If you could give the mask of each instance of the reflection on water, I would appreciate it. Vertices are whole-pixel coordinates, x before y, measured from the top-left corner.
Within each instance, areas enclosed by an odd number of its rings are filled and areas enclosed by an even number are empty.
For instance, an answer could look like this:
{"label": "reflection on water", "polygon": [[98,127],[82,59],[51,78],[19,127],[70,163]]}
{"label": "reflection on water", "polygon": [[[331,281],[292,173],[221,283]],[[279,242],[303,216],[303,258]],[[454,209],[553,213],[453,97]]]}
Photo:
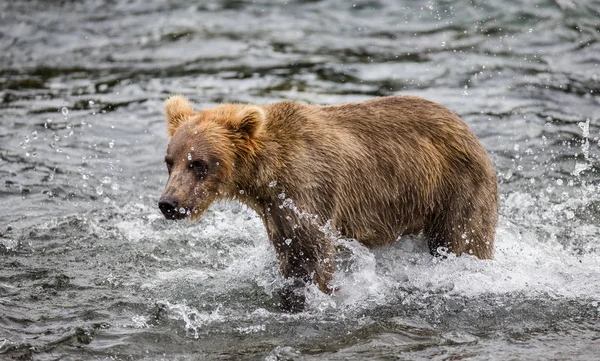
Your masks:
{"label": "reflection on water", "polygon": [[[5,1],[0,7],[0,356],[16,359],[256,359],[281,360],[406,358],[411,359],[592,359],[600,353],[600,279],[598,159],[600,142],[599,5],[596,1],[419,2],[415,1],[256,1],[223,1],[201,4],[178,1],[85,1]],[[276,290],[284,284],[260,219],[238,204],[217,204],[197,223],[164,221],[155,205],[167,177],[162,161],[167,140],[162,110],[167,95],[180,92],[204,108],[220,102],[268,102],[287,100],[328,104],[393,94],[416,94],[444,104],[465,119],[489,150],[498,172],[501,202],[495,261],[480,261],[461,256],[442,261],[431,258],[419,237],[408,237],[392,247],[369,252],[352,241],[341,241],[334,281],[340,290],[331,297],[309,288],[307,311],[293,316],[278,311]]]}

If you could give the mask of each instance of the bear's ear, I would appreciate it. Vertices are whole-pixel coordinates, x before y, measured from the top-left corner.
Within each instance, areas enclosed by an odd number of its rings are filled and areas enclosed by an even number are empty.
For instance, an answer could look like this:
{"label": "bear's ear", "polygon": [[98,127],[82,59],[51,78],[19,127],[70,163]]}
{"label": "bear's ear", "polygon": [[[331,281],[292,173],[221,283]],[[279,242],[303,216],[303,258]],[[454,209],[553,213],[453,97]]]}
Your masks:
{"label": "bear's ear", "polygon": [[230,128],[236,132],[241,133],[250,139],[254,138],[258,134],[261,129],[265,119],[265,113],[261,107],[249,105],[251,106],[246,106],[236,114],[233,117],[229,122]]}
{"label": "bear's ear", "polygon": [[167,126],[168,134],[172,137],[175,132],[180,125],[187,120],[187,118],[195,114],[194,110],[192,106],[186,98],[180,95],[174,95],[169,98],[166,102],[165,107],[165,111],[167,119]]}

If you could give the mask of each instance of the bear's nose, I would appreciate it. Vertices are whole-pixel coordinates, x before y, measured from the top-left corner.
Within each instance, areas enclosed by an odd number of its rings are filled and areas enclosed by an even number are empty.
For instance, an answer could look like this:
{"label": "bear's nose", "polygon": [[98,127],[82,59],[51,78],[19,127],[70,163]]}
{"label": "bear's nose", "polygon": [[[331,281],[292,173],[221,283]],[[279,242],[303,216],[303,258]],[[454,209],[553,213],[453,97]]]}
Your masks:
{"label": "bear's nose", "polygon": [[165,218],[170,219],[175,219],[178,215],[178,201],[176,198],[170,197],[162,197],[159,201],[158,205]]}

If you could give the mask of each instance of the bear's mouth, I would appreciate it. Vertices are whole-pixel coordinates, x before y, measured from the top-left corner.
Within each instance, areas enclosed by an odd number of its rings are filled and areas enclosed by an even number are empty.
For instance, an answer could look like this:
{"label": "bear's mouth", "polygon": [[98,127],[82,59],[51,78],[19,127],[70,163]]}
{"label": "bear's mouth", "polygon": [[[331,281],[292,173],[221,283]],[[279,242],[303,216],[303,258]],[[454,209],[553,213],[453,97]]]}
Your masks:
{"label": "bear's mouth", "polygon": [[175,209],[171,209],[169,210],[165,210],[162,212],[165,218],[169,220],[180,220],[185,218],[190,214],[184,210],[183,212],[179,211],[182,209],[177,210]]}

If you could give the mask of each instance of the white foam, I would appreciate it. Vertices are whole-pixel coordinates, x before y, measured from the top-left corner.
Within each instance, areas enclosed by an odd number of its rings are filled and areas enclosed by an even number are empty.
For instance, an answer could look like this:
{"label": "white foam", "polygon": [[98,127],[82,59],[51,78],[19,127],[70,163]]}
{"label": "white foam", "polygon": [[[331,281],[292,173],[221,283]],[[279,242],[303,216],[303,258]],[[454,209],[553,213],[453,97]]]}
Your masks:
{"label": "white foam", "polygon": [[198,339],[199,337],[199,330],[203,327],[219,322],[223,322],[227,319],[220,314],[220,309],[218,308],[211,312],[201,312],[193,307],[189,307],[186,303],[171,303],[167,301],[163,303],[170,312],[170,317],[183,320],[185,323],[186,336]]}
{"label": "white foam", "polygon": [[[351,311],[385,304],[408,289],[420,299],[425,299],[431,294],[442,294],[446,297],[469,297],[512,295],[535,297],[576,298],[600,304],[600,254],[591,245],[588,252],[575,251],[557,240],[556,232],[562,227],[552,223],[568,209],[575,211],[591,199],[568,199],[558,202],[524,193],[512,193],[503,199],[495,246],[495,258],[491,260],[480,260],[470,256],[450,256],[444,260],[432,257],[429,253],[424,238],[419,236],[403,237],[395,246],[369,250],[354,240],[338,240],[340,255],[336,258],[341,268],[335,274],[331,284],[338,289],[333,295],[324,295],[314,285],[307,289],[307,312],[300,315],[274,314],[257,304],[254,312],[232,310],[228,305],[227,297],[221,297],[224,301],[215,305],[215,311],[200,311],[185,300],[166,297],[172,317],[185,321],[187,333],[196,338],[199,330],[214,322],[224,320],[217,308],[227,309],[227,320],[245,320],[251,323],[239,329],[240,333],[261,332],[257,319],[277,317],[308,317],[332,309]],[[270,297],[275,297],[275,291],[284,285],[273,247],[269,242],[260,219],[247,208],[234,204],[214,206],[201,220],[199,224],[180,222],[172,228],[153,230],[134,221],[124,221],[119,227],[130,241],[145,238],[157,243],[167,236],[185,239],[192,250],[187,256],[198,260],[198,267],[184,267],[160,271],[144,287],[152,289],[187,286],[198,288],[198,298],[207,289],[220,296],[246,297],[235,292],[256,285]],[[573,234],[579,241],[595,244],[598,233],[598,226],[591,224],[575,228]],[[206,256],[218,248],[216,267],[202,268],[210,259]]]}

